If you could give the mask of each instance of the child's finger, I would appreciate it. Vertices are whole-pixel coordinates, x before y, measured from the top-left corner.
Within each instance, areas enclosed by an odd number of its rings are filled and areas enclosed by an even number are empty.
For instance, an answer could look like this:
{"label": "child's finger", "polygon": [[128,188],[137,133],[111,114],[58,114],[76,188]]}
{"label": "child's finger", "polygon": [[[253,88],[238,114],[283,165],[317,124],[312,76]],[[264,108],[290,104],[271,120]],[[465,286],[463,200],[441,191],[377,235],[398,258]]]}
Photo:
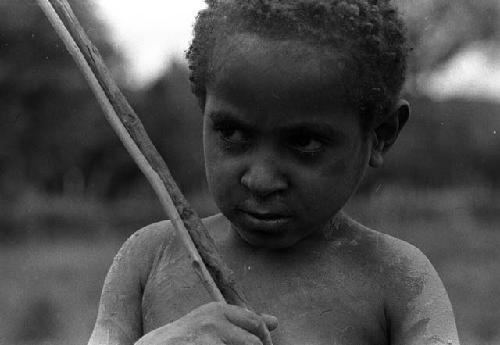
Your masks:
{"label": "child's finger", "polygon": [[[222,338],[225,344],[240,345],[266,345],[268,344],[263,342],[259,337],[240,327],[234,324],[230,324],[230,328],[226,328],[226,332]],[[270,342],[269,345],[273,345]]]}
{"label": "child's finger", "polygon": [[274,316],[266,314],[260,314],[260,315],[263,319],[269,331],[271,331],[275,330],[278,326],[278,319]]}
{"label": "child's finger", "polygon": [[[225,308],[224,313],[227,319],[232,323],[237,326],[246,330],[251,333],[260,338],[260,339],[264,345],[272,345],[272,341],[271,336],[266,324],[264,317],[260,316],[255,313],[245,309],[231,305],[227,305]],[[272,316],[269,318],[273,318]]]}

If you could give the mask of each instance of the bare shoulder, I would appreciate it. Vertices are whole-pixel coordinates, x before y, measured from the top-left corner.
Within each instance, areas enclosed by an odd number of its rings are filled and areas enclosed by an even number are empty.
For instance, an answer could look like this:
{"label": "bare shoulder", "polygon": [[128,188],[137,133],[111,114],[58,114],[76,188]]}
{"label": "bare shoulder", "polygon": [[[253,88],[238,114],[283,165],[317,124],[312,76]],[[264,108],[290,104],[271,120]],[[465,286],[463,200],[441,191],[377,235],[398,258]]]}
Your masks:
{"label": "bare shoulder", "polygon": [[[156,255],[170,243],[175,235],[170,221],[166,220],[145,226],[132,234],[124,243],[115,257],[114,262],[117,263],[121,261],[127,262],[127,266],[133,269],[138,273],[138,277],[142,285],[146,280]],[[116,264],[112,266],[120,266]]]}
{"label": "bare shoulder", "polygon": [[[139,274],[139,279],[143,285],[146,281],[150,272],[166,252],[173,254],[184,251],[183,244],[170,220],[164,220],[162,221],[150,224],[138,230],[134,233],[126,240],[117,254],[114,261],[126,261],[130,268],[134,268]],[[215,240],[223,234],[218,234],[218,229],[226,228],[221,225],[228,221],[220,215],[215,215],[202,220],[205,225],[210,231]]]}
{"label": "bare shoulder", "polygon": [[459,344],[452,307],[445,288],[437,272],[427,257],[415,246],[407,242],[371,229],[349,219],[348,223],[351,236],[359,242],[364,244],[365,250],[359,255],[368,255],[369,260],[376,265],[371,268],[378,271],[376,278],[384,293],[384,307],[393,344],[447,344],[450,339],[454,345]]}
{"label": "bare shoulder", "polygon": [[378,269],[384,278],[384,283],[388,289],[396,289],[402,293],[406,293],[410,295],[418,295],[422,290],[425,280],[436,273],[431,263],[422,251],[415,246],[405,241],[392,236],[366,227],[354,221],[356,230],[355,233],[366,242],[366,246],[372,248],[372,260],[378,265]]}
{"label": "bare shoulder", "polygon": [[125,242],[122,248],[127,248],[145,251],[150,251],[161,245],[165,241],[173,234],[173,226],[169,220],[164,220],[154,223],[150,224],[134,232]]}
{"label": "bare shoulder", "polygon": [[376,247],[375,253],[377,257],[376,261],[379,266],[379,271],[383,279],[383,285],[387,295],[386,302],[390,306],[397,306],[403,301],[409,302],[424,298],[429,302],[431,300],[444,299],[449,300],[446,292],[437,272],[432,264],[425,254],[417,247],[405,241],[383,233],[365,227],[362,231],[368,234],[366,237],[371,239]]}
{"label": "bare shoulder", "polygon": [[169,222],[160,222],[145,227],[137,231],[126,240],[116,255],[106,277],[102,291],[96,323],[89,344],[133,344],[142,334],[142,300],[144,287],[147,281],[151,268],[159,250],[168,241],[171,226]]}
{"label": "bare shoulder", "polygon": [[383,283],[387,289],[399,288],[398,290],[404,293],[416,295],[420,293],[426,280],[433,279],[437,277],[436,271],[426,256],[415,246],[405,241],[369,228],[344,215],[340,225],[338,225],[340,236],[332,242],[334,246],[349,245],[355,249],[350,255],[364,258],[365,264],[369,264],[371,268],[379,272]]}

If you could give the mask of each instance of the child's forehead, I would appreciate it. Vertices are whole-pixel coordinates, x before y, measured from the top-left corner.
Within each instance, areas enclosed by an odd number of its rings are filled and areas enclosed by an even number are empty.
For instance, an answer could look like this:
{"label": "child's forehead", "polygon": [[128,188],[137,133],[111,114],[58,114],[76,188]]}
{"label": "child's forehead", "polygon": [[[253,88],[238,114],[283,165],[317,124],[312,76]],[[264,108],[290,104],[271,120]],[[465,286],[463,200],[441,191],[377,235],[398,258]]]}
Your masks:
{"label": "child's forehead", "polygon": [[345,65],[349,58],[345,49],[337,48],[323,44],[315,44],[298,39],[275,39],[264,37],[251,33],[235,33],[235,34],[219,39],[214,47],[214,51],[211,57],[210,70],[212,73],[216,73],[236,62],[249,64],[251,66],[267,64],[268,68],[280,69],[284,71],[298,70],[306,71],[308,67],[311,73],[334,71],[338,73],[345,70]]}
{"label": "child's forehead", "polygon": [[[209,69],[210,77],[207,88],[214,92],[222,93],[230,97],[236,96],[240,98],[245,96],[254,97],[256,93],[262,96],[268,96],[269,100],[280,100],[289,104],[296,102],[305,107],[327,105],[332,102],[347,102],[348,87],[352,80],[356,79],[352,68],[348,68],[348,56],[340,50],[327,49],[320,45],[314,45],[298,40],[279,40],[263,38],[255,34],[242,33],[225,38],[216,45]],[[250,102],[266,103],[266,97],[258,99],[249,99]]]}

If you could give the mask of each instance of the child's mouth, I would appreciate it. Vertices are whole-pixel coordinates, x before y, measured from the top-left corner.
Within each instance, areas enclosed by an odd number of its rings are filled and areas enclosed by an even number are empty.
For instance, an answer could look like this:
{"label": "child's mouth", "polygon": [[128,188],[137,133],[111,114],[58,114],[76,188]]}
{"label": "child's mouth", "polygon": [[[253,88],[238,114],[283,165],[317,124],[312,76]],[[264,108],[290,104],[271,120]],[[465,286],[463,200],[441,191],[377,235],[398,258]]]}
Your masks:
{"label": "child's mouth", "polygon": [[286,225],[290,222],[292,218],[290,215],[282,213],[264,212],[258,212],[240,209],[239,212],[244,223],[251,228],[260,231],[274,233],[280,232],[283,228]]}

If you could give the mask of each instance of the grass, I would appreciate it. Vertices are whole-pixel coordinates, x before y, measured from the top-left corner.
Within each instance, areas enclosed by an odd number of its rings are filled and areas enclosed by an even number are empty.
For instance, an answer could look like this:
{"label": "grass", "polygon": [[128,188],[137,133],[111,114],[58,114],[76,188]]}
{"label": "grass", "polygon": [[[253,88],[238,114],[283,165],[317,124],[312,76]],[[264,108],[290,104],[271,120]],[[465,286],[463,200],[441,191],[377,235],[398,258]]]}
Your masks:
{"label": "grass", "polygon": [[17,344],[86,344],[96,315],[96,309],[104,277],[114,255],[121,243],[115,239],[103,241],[84,241],[68,240],[52,242],[39,241],[10,246],[3,246],[0,250],[0,270],[2,277],[0,293],[0,345]]}
{"label": "grass", "polygon": [[[348,212],[366,225],[406,240],[420,248],[434,264],[448,290],[455,312],[462,344],[469,345],[491,345],[500,343],[500,272],[497,267],[500,260],[500,205],[500,197],[486,189],[472,188],[427,191],[386,187],[367,197],[356,197],[347,205]],[[0,303],[0,345],[65,344],[86,344],[96,316],[98,301],[104,277],[114,255],[125,238],[133,230],[130,226],[126,230],[110,232],[88,229],[88,236],[59,237],[52,234],[49,238],[25,239],[15,242],[4,242],[0,247],[0,272],[1,276]],[[106,223],[103,219],[112,219],[100,211],[101,222],[91,221],[93,207],[83,205],[89,217],[89,227],[123,226],[126,221]],[[125,203],[105,211],[126,214],[138,210],[135,203]],[[65,201],[73,215],[75,204]],[[26,221],[32,227],[36,227],[36,221]],[[82,227],[82,219],[78,219],[77,227]],[[136,228],[138,220],[130,219]],[[64,208],[59,201],[59,213]]]}

